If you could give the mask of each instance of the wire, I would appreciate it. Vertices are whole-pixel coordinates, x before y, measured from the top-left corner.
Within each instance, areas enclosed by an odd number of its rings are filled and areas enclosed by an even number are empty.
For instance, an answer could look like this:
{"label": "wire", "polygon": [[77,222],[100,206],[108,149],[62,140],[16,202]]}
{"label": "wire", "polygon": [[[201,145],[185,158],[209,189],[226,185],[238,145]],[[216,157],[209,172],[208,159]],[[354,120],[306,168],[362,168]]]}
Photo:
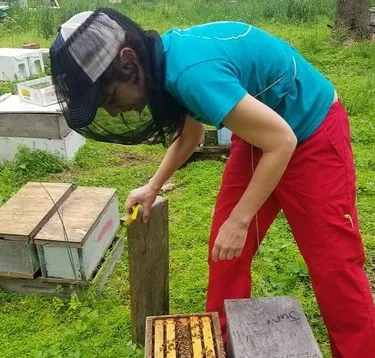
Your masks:
{"label": "wire", "polygon": [[68,252],[68,256],[70,261],[71,267],[74,274],[75,280],[78,280],[78,276],[76,270],[74,260],[70,243],[68,236],[63,219],[63,205],[61,205],[61,213],[56,203],[45,186],[41,182],[40,184],[46,192],[49,197],[53,203],[62,225],[64,237],[64,239],[67,245],[66,246]]}
{"label": "wire", "polygon": [[[255,216],[256,231],[257,245],[257,250],[260,246],[260,237],[259,228],[259,224],[258,211]],[[255,146],[251,145],[251,153],[252,175],[253,177],[255,169],[254,160],[254,147]]]}

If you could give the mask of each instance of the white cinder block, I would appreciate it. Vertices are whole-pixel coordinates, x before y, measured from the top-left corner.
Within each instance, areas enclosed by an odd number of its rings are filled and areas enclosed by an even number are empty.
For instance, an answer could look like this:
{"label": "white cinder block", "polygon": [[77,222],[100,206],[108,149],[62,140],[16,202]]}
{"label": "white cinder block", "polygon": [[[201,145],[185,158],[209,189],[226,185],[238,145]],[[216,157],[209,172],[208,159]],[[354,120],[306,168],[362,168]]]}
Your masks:
{"label": "white cinder block", "polygon": [[0,163],[1,163],[7,160],[13,160],[20,145],[24,145],[34,150],[38,149],[47,151],[64,159],[69,160],[73,159],[79,148],[85,144],[85,138],[72,130],[65,138],[61,139],[30,138],[16,137],[0,137]]}
{"label": "white cinder block", "polygon": [[6,81],[9,80],[13,80],[15,76],[19,79],[25,79],[30,76],[37,73],[44,72],[44,63],[42,53],[40,50],[32,49],[6,48],[0,48],[0,80]]}

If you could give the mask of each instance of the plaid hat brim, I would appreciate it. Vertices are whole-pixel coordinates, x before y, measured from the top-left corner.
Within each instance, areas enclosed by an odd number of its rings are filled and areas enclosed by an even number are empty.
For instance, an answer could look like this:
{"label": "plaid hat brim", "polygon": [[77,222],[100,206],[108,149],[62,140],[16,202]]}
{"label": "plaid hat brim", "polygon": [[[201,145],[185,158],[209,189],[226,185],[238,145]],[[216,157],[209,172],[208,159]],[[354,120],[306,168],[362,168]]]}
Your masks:
{"label": "plaid hat brim", "polygon": [[96,115],[99,105],[100,89],[100,83],[96,82],[90,89],[78,96],[71,98],[67,107],[67,114],[65,117],[68,124],[71,129],[76,129],[88,126],[94,119]]}

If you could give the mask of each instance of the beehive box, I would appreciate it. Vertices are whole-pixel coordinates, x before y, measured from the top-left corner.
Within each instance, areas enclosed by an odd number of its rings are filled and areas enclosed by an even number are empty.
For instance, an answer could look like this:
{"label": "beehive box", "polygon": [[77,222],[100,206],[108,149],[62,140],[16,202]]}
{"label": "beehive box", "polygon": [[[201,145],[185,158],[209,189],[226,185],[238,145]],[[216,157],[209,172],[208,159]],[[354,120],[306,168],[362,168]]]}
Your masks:
{"label": "beehive box", "polygon": [[267,297],[244,299],[226,299],[224,304],[227,321],[227,331],[228,339],[227,346],[228,356],[235,358],[274,357],[292,357],[323,358],[319,348],[307,319],[297,298],[285,296],[283,297]]}
{"label": "beehive box", "polygon": [[19,146],[23,145],[31,149],[37,149],[44,150],[68,160],[72,160],[79,148],[85,144],[85,138],[69,128],[61,112],[60,106],[56,104],[44,107],[21,101],[18,95],[11,95],[0,102],[0,164],[6,160],[13,160],[17,152]]}
{"label": "beehive box", "polygon": [[0,209],[0,276],[4,277],[27,278],[33,278],[38,270],[40,265],[36,247],[32,240],[43,225],[56,211],[58,206],[69,196],[73,189],[72,184],[56,183],[28,183],[23,187],[6,203]]}
{"label": "beehive box", "polygon": [[16,75],[18,79],[26,79],[32,75],[40,72],[44,72],[44,64],[41,50],[30,49],[8,48],[0,48],[0,80],[6,81],[9,80],[13,80]]}
{"label": "beehive box", "polygon": [[113,240],[120,223],[116,189],[108,188],[78,187],[60,207],[58,212],[48,221],[35,237],[43,277],[79,280],[89,280],[100,261]]}
{"label": "beehive box", "polygon": [[226,356],[223,346],[218,314],[216,313],[208,313],[204,314],[161,316],[147,317],[146,321],[145,358],[222,358]]}
{"label": "beehive box", "polygon": [[17,86],[19,97],[21,101],[41,106],[48,106],[57,103],[57,98],[55,88],[52,82],[52,78],[49,76],[45,77],[20,83]]}

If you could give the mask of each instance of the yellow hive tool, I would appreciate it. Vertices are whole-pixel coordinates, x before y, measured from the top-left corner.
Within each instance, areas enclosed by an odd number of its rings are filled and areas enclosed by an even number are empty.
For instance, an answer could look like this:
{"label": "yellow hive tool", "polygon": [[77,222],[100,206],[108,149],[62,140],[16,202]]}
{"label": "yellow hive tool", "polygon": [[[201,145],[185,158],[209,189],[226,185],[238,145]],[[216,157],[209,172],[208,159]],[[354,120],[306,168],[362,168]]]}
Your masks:
{"label": "yellow hive tool", "polygon": [[136,204],[138,205],[133,206],[133,212],[130,214],[126,214],[123,219],[123,221],[124,225],[128,226],[130,225],[136,220],[140,206],[140,204]]}

